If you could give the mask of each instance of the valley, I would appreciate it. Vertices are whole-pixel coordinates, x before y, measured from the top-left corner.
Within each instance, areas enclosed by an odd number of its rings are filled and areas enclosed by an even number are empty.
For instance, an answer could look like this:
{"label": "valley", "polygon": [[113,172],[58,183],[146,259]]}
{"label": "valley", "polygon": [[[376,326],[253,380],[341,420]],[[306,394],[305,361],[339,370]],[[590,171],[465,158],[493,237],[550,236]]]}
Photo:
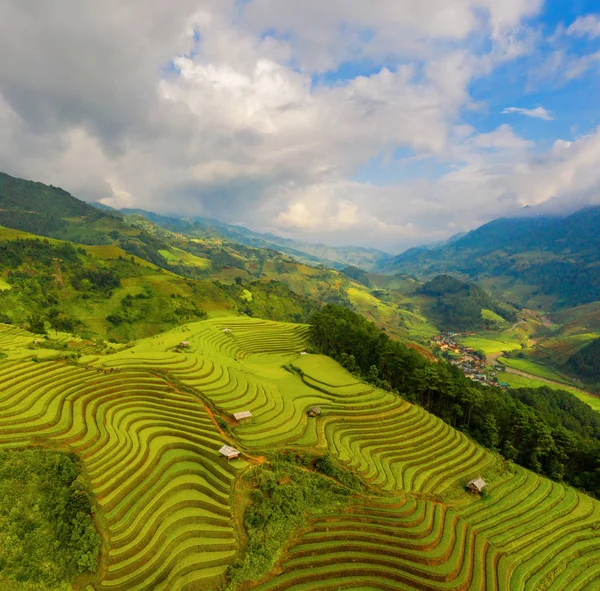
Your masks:
{"label": "valley", "polygon": [[[408,254],[395,260],[374,249],[335,249],[269,237],[210,220],[167,218],[146,212],[97,209],[59,189],[3,176],[1,180],[0,284],[0,454],[31,453],[43,463],[45,457],[78,458],[81,488],[90,499],[72,523],[89,524],[79,565],[48,578],[41,567],[4,569],[0,549],[0,587],[24,591],[277,590],[341,589],[594,590],[600,583],[600,481],[594,468],[600,458],[600,407],[595,350],[600,334],[599,302],[574,303],[539,284],[537,296],[516,283],[506,292],[496,270],[471,276],[462,268]],[[31,524],[47,530],[44,544],[61,537],[37,514]],[[219,452],[226,445],[240,452],[240,458],[229,461]],[[466,484],[481,477],[485,485],[481,493],[470,491]],[[468,235],[445,247],[460,250]],[[237,422],[233,414],[248,412],[251,417]],[[21,516],[12,521],[6,521],[19,532]],[[443,256],[428,248],[426,257]]]}

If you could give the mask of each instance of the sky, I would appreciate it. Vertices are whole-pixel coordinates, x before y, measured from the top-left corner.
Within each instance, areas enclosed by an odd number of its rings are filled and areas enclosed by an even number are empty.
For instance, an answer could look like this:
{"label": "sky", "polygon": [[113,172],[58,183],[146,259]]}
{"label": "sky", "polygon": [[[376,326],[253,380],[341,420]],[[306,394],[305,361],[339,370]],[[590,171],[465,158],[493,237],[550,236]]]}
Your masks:
{"label": "sky", "polygon": [[138,207],[162,213],[199,215],[303,240],[376,247],[394,253],[415,245],[439,241],[502,216],[518,215],[527,206],[537,212],[563,212],[600,202],[600,2],[594,0],[261,0],[0,0],[0,171],[62,187],[78,197],[118,207]]}

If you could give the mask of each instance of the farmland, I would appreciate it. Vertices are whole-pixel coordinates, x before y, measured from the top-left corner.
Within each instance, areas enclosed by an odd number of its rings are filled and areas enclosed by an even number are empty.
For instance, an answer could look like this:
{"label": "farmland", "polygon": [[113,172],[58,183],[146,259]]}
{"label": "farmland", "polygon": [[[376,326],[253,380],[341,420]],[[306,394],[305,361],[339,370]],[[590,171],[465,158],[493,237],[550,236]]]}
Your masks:
{"label": "farmland", "polygon": [[[508,463],[418,406],[358,380],[327,356],[305,354],[307,326],[236,317],[195,322],[138,342],[109,355],[85,354],[72,366],[47,354],[34,362],[33,334],[4,325],[0,330],[0,347],[7,357],[0,361],[0,448],[19,449],[34,444],[75,451],[81,459],[97,503],[96,522],[107,544],[97,573],[81,580],[87,590],[216,589],[225,584],[228,568],[244,553],[244,544],[235,502],[252,472],[259,470],[265,454],[284,450],[318,456],[328,452],[337,464],[359,476],[366,489],[349,497],[348,502],[310,515],[301,534],[279,550],[277,572],[249,585],[262,590],[297,589],[595,589],[600,581],[600,504],[580,492]],[[490,485],[485,498],[464,491],[465,482],[482,475]],[[244,459],[227,462],[217,453],[223,443],[240,448]],[[231,413],[249,409],[253,421],[234,424]],[[307,408],[318,406],[321,412],[317,418],[308,417]]]}

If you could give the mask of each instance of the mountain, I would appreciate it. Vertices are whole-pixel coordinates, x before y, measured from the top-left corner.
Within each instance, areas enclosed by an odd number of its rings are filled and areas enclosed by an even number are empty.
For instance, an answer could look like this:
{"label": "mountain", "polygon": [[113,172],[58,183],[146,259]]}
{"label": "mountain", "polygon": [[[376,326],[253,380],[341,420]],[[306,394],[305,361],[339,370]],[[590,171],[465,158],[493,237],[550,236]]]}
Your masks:
{"label": "mountain", "polygon": [[428,315],[443,329],[453,331],[468,331],[492,329],[507,322],[516,322],[517,314],[515,309],[492,298],[482,289],[475,284],[461,281],[446,275],[439,275],[419,288],[418,293],[430,296],[435,300]]}
{"label": "mountain", "polygon": [[49,185],[12,177],[0,172],[0,226],[24,231],[32,234],[74,242],[79,244],[100,246],[115,245],[132,254],[166,269],[169,265],[159,252],[165,245],[142,230],[126,223],[122,214],[113,210],[101,210],[73,196],[65,190]]}
{"label": "mountain", "polygon": [[331,267],[340,269],[347,266],[355,266],[368,270],[372,268],[378,263],[388,259],[390,255],[377,249],[351,246],[343,247],[336,247],[318,243],[310,243],[288,238],[284,238],[270,233],[258,233],[241,226],[230,225],[217,220],[199,217],[190,218],[165,216],[139,209],[122,209],[121,213],[128,215],[139,215],[164,228],[191,236],[204,236],[219,237],[229,241],[257,248],[274,249],[289,255],[302,262],[313,264],[324,264]]}
{"label": "mountain", "polygon": [[383,272],[412,274],[426,278],[449,273],[472,279],[495,295],[528,307],[553,310],[585,304],[600,299],[600,275],[597,270],[600,263],[600,207],[590,207],[565,217],[533,217],[497,219],[446,245],[436,248],[414,248],[378,264],[378,270]]}

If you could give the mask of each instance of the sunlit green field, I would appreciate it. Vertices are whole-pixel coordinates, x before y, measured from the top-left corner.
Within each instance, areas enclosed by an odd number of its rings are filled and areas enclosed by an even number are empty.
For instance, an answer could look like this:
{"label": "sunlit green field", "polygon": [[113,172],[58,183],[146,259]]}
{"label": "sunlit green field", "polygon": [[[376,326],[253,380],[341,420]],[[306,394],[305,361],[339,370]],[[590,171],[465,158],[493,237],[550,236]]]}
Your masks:
{"label": "sunlit green field", "polygon": [[510,331],[506,331],[498,333],[488,333],[481,335],[471,337],[467,337],[461,340],[464,346],[483,351],[488,354],[516,350],[521,348],[521,341],[518,335]]}
{"label": "sunlit green field", "polygon": [[497,377],[500,382],[504,382],[515,388],[530,388],[547,387],[560,390],[565,390],[571,393],[595,410],[600,411],[600,397],[594,396],[571,386],[564,384],[558,384],[546,382],[539,379],[531,378],[505,372],[497,373]]}
{"label": "sunlit green field", "polygon": [[568,384],[573,383],[569,379],[556,371],[546,366],[539,364],[527,359],[511,358],[507,357],[503,357],[498,359],[503,365],[537,376],[547,379]]}

